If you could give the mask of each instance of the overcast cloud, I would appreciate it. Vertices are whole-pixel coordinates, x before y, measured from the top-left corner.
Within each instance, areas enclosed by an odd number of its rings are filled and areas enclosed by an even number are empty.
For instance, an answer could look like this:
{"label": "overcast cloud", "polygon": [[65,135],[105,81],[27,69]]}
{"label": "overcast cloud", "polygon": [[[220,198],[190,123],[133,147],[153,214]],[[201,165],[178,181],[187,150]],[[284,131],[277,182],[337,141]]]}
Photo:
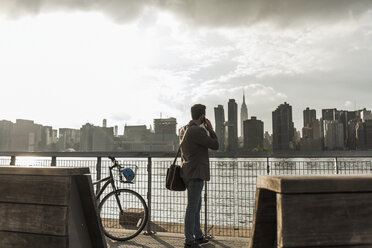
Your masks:
{"label": "overcast cloud", "polygon": [[235,98],[240,107],[243,91],[246,95],[249,116],[253,115],[265,122],[265,130],[271,131],[271,112],[281,103],[287,101],[293,106],[295,125],[299,131],[302,127],[302,110],[308,107],[317,109],[319,118],[321,108],[355,109],[365,107],[371,110],[372,104],[370,99],[372,88],[370,66],[372,62],[372,1],[324,0],[303,1],[299,0],[215,1],[158,1],[120,0],[102,1],[68,0],[62,1],[40,0],[0,0],[0,65],[2,69],[0,80],[6,92],[0,100],[0,104],[7,107],[0,112],[0,119],[14,120],[20,118],[33,119],[42,124],[58,127],[71,127],[78,128],[87,121],[101,125],[101,119],[109,118],[109,125],[140,124],[152,124],[152,118],[173,116],[183,125],[189,118],[189,107],[196,102],[207,104],[208,115],[213,119],[213,107],[223,103],[227,115],[227,103],[230,98]]}
{"label": "overcast cloud", "polygon": [[8,17],[17,17],[27,14],[36,14],[48,11],[59,10],[100,11],[117,21],[128,21],[136,18],[145,10],[149,8],[157,8],[173,12],[198,25],[217,26],[224,26],[249,25],[263,21],[267,21],[282,25],[291,25],[297,22],[302,23],[309,19],[323,23],[327,21],[336,21],[345,20],[345,18],[356,18],[361,14],[369,10],[372,6],[372,2],[368,0],[314,0],[310,1],[304,0],[228,0],[205,0],[201,1],[197,0],[124,0],[66,0],[62,1],[56,0],[2,0],[2,9]]}

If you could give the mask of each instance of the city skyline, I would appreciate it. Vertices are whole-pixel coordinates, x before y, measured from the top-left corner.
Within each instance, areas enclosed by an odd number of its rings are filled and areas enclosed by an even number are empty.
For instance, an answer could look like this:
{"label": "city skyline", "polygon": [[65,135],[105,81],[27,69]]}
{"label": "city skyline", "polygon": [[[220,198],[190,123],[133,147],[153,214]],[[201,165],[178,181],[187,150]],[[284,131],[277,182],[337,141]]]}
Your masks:
{"label": "city skyline", "polygon": [[[220,141],[220,152],[269,152],[339,150],[367,150],[372,149],[372,111],[364,109],[356,111],[337,110],[336,108],[328,109],[322,109],[321,117],[317,118],[315,109],[306,108],[303,112],[303,124],[302,133],[294,127],[292,115],[292,106],[286,102],[279,105],[272,113],[272,123],[273,133],[264,132],[264,123],[255,116],[243,121],[244,132],[238,138],[238,106],[234,99],[229,99],[226,120],[223,105],[219,105],[213,109],[218,117],[215,121],[217,135]],[[17,119],[15,123],[7,120],[0,120],[0,150],[5,151],[145,151],[175,151],[179,145],[177,118],[159,118],[153,120],[153,127],[148,128],[144,125],[124,125],[125,130],[123,134],[118,134],[118,126],[108,127],[106,118],[102,120],[102,126],[96,126],[89,123],[83,124],[80,129],[62,128],[57,130],[50,126],[46,126],[36,123],[32,120]],[[243,116],[246,111],[243,100],[242,108]]]}
{"label": "city skyline", "polygon": [[[150,120],[150,124],[146,124],[149,122],[142,123],[130,124],[126,123],[117,125],[116,123],[108,123],[106,118],[102,118],[99,123],[87,122],[80,123],[79,127],[73,127],[69,126],[59,127],[51,126],[44,123],[38,122],[33,119],[16,118],[15,120],[4,119],[0,117],[0,121],[7,121],[14,122],[17,120],[33,121],[36,125],[42,125],[46,127],[51,127],[54,129],[78,129],[87,124],[103,127],[112,127],[118,135],[123,135],[126,126],[141,126],[145,125],[146,128],[154,130],[154,121],[162,119],[175,119],[176,125],[176,132],[178,135],[178,129],[187,124],[191,120],[191,116],[185,123],[180,123],[177,116],[164,116],[160,115],[159,117],[156,117]],[[326,115],[326,121],[328,116],[333,116],[328,114],[328,111],[344,111],[348,112],[361,111],[365,110],[368,111],[372,110],[365,107],[355,110],[339,109],[335,107],[327,108],[323,108],[319,110],[315,109],[309,106],[301,110],[301,121],[299,126],[294,125],[295,129],[302,134],[302,128],[307,127],[312,120],[308,119],[315,119],[319,121],[322,117],[322,115]],[[230,118],[237,118],[237,122],[234,124],[238,127],[236,131],[237,137],[242,136],[241,129],[241,104],[235,99],[229,99],[229,101],[224,104],[219,104],[214,106],[213,117],[216,113],[216,108],[219,108],[220,113],[223,115],[226,123],[224,124],[228,126],[228,117],[229,113],[228,109],[228,105],[231,101],[237,106],[234,106],[234,117]],[[293,121],[293,108],[295,108],[293,104],[286,102],[281,102],[278,106],[274,106],[270,113],[272,114],[275,110],[279,106],[283,105],[290,104],[292,116],[291,118]],[[272,116],[268,123],[264,122],[260,116],[249,115],[247,120],[254,116],[258,120],[262,121],[267,124],[264,126],[271,126],[270,129],[272,129]],[[215,130],[216,124],[216,118],[210,119],[213,126]],[[264,131],[272,134],[272,130],[270,133],[265,127]],[[119,128],[123,131],[119,132],[115,128]],[[306,111],[312,112],[305,115],[304,112],[308,112]],[[210,108],[210,105],[205,107]]]}
{"label": "city skyline", "polygon": [[[95,1],[73,3],[69,1],[16,1],[4,0],[0,8],[0,66],[2,70],[0,81],[5,93],[0,100],[1,105],[0,118],[14,121],[18,118],[35,120],[35,122],[58,128],[68,127],[79,128],[82,123],[100,124],[105,117],[111,125],[119,125],[121,134],[124,125],[151,124],[151,120],[160,117],[176,117],[180,126],[190,119],[189,109],[195,102],[207,105],[207,115],[214,120],[214,107],[222,103],[227,110],[227,99],[235,99],[240,107],[244,90],[249,116],[256,116],[265,123],[270,123],[272,109],[284,102],[293,103],[293,121],[296,128],[301,127],[303,109],[310,106],[320,112],[322,108],[352,109],[372,108],[370,99],[372,71],[368,68],[372,61],[370,45],[372,41],[372,3],[368,1],[303,1],[278,0],[274,2],[265,0],[229,1],[170,1],[166,3],[159,1],[143,2],[111,1],[111,6]],[[265,125],[265,131],[272,132],[271,125]]]}
{"label": "city skyline", "polygon": [[[160,111],[159,116],[155,116],[154,118],[148,118],[143,122],[127,123],[128,122],[122,123],[113,121],[109,122],[109,126],[113,127],[117,126],[119,131],[117,132],[121,135],[124,131],[124,127],[127,125],[145,125],[150,128],[153,127],[152,119],[165,118],[177,118],[177,129],[187,124],[191,119],[191,115],[189,118],[174,116],[168,116],[161,112]],[[301,130],[303,126],[303,115],[302,111],[308,108],[315,109],[317,113],[321,113],[323,109],[337,109],[347,111],[355,111],[364,109],[368,110],[372,108],[363,107],[355,109],[339,108],[335,107],[316,109],[308,106],[301,110],[292,105],[292,108],[297,110],[293,112],[299,113],[300,116],[296,116],[293,114],[295,122],[294,126],[297,130]],[[104,115],[101,119],[97,119],[97,122],[86,121],[79,124],[73,126],[69,126],[51,125],[47,122],[42,124],[48,126],[52,126],[53,128],[60,129],[66,128],[69,129],[79,129],[82,125],[87,124],[91,124],[99,126],[103,125],[102,124],[102,120],[108,120]],[[208,110],[207,116],[212,122],[213,127],[215,128],[215,115],[213,108],[218,106],[219,105],[223,106],[225,109],[225,114],[227,117],[228,102],[224,103],[226,104],[221,103],[215,106],[210,110],[211,106],[206,106]],[[0,115],[0,120],[10,121],[14,122],[18,119],[23,120],[31,120],[39,124],[43,122],[41,122],[34,118],[27,118],[15,117],[15,119],[7,119]],[[235,102],[238,104],[238,121],[239,119],[238,128],[238,136],[241,136],[241,120],[240,109],[241,105],[239,100]],[[264,119],[260,117],[266,114],[256,115],[249,113],[248,117],[255,116],[264,122],[271,123],[272,119]],[[264,131],[267,132],[272,133],[272,125],[266,125]],[[273,109],[269,111],[270,115],[274,109],[273,105]],[[186,121],[181,123],[180,119]],[[213,115],[213,119],[209,117]],[[190,115],[187,112],[186,115]],[[281,103],[277,104],[280,105]]]}

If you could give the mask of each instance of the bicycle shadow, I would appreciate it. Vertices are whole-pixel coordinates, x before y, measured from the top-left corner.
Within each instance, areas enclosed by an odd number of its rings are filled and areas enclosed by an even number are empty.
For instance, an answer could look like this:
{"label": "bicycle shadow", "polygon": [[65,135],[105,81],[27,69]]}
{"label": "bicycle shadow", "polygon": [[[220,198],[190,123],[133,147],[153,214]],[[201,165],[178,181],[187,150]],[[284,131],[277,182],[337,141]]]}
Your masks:
{"label": "bicycle shadow", "polygon": [[127,241],[123,242],[113,241],[110,239],[106,239],[107,243],[107,247],[110,248],[118,248],[125,247],[125,245],[130,245],[132,247],[150,248],[152,248],[149,246],[145,246],[147,245],[140,244],[134,241]]}
{"label": "bicycle shadow", "polygon": [[160,236],[155,235],[151,235],[152,238],[156,241],[162,245],[167,248],[171,248],[176,247],[172,245],[167,242],[159,237]]}
{"label": "bicycle shadow", "polygon": [[[180,246],[175,246],[170,244],[164,240],[160,237],[155,235],[151,235],[152,238],[160,244],[164,246],[166,248],[175,248]],[[215,245],[208,243],[210,244],[205,244],[201,247],[206,248],[214,248],[215,246]]]}

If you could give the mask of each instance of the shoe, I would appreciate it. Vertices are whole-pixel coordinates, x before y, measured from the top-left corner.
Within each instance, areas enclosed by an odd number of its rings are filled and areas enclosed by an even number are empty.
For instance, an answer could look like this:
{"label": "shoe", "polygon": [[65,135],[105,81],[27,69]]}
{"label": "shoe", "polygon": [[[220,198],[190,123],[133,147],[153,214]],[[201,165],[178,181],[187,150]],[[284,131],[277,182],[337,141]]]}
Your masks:
{"label": "shoe", "polygon": [[200,245],[201,245],[205,244],[209,242],[209,239],[208,239],[203,236],[203,237],[200,238],[195,240],[196,243]]}
{"label": "shoe", "polygon": [[191,244],[186,244],[185,242],[184,248],[200,248],[201,246],[197,243],[195,242]]}

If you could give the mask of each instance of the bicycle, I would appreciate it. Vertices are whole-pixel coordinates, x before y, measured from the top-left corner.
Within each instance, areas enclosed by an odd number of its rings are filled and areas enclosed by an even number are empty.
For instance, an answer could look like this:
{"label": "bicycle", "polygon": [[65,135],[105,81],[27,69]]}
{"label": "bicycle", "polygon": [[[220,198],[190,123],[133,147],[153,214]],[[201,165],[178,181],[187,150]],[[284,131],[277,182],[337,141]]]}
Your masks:
{"label": "bicycle", "polygon": [[[96,195],[96,199],[98,203],[98,208],[104,233],[109,238],[120,241],[125,241],[133,238],[140,234],[146,225],[148,220],[148,207],[143,197],[136,192],[132,190],[124,188],[116,188],[113,171],[116,167],[118,169],[120,182],[130,184],[134,182],[130,179],[134,179],[135,173],[133,174],[133,178],[129,178],[129,180],[123,180],[123,171],[121,166],[114,157],[109,157],[113,164],[112,166],[109,166],[109,176],[93,183],[95,185],[105,182],[102,187]],[[99,200],[105,190],[111,183],[112,190],[100,202]]]}

